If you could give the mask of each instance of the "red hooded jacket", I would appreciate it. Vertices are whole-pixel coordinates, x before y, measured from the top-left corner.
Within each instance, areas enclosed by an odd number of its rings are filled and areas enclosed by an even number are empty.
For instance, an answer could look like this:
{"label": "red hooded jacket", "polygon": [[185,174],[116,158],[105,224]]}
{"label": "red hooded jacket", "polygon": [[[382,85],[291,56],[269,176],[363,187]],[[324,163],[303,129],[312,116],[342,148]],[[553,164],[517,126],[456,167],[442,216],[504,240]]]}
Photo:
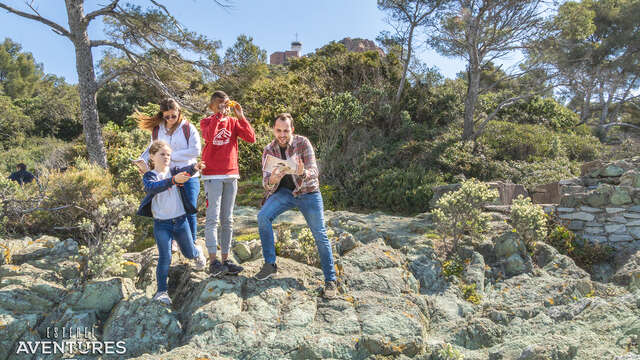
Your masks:
{"label": "red hooded jacket", "polygon": [[255,133],[249,122],[244,118],[237,119],[232,117],[226,116],[220,113],[216,113],[200,121],[202,135],[205,143],[202,153],[202,160],[206,166],[201,172],[204,175],[234,175],[239,174],[238,163],[238,137],[250,143],[255,143]]}

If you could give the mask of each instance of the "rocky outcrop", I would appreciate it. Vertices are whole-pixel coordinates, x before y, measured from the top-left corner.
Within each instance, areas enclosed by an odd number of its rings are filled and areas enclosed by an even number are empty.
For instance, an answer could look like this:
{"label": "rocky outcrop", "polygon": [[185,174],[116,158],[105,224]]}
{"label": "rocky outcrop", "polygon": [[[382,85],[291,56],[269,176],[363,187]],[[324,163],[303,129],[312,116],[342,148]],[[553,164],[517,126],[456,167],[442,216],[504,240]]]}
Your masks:
{"label": "rocky outcrop", "polygon": [[[157,255],[154,248],[125,256],[140,269],[134,276],[97,279],[81,285],[72,257],[78,249],[74,240],[1,240],[20,242],[12,264],[0,265],[0,360],[21,358],[15,354],[18,342],[47,340],[47,327],[95,327],[98,331],[88,340],[102,342],[119,340],[126,341],[127,355],[104,355],[100,358],[163,359],[356,359],[395,358],[438,359],[437,350],[446,343],[469,359],[585,359],[622,358],[637,355],[640,326],[638,292],[640,263],[635,256],[619,257],[613,265],[614,279],[627,279],[605,284],[593,280],[569,258],[541,242],[530,255],[517,234],[497,225],[504,224],[503,214],[494,213],[496,226],[485,240],[463,248],[462,272],[456,276],[442,270],[442,259],[437,250],[442,242],[434,233],[428,213],[409,218],[374,213],[369,215],[327,211],[325,215],[333,244],[340,296],[330,300],[322,298],[323,275],[321,269],[280,256],[278,275],[261,283],[250,277],[263,265],[260,258],[242,262],[246,270],[238,276],[210,277],[207,273],[194,271],[190,263],[176,255],[169,274],[169,292],[174,304],[168,308],[153,301]],[[254,232],[256,209],[240,208],[236,214],[240,232]],[[283,217],[292,229],[305,223],[300,213],[292,212]],[[71,358],[91,359],[100,357],[69,353],[50,359]],[[469,301],[469,289],[473,287],[477,301]]]}
{"label": "rocky outcrop", "polygon": [[385,56],[384,51],[376,45],[372,40],[364,39],[358,39],[360,38],[352,39],[347,37],[339,41],[339,43],[343,44],[349,52],[360,52],[373,51],[377,52],[381,56]]}

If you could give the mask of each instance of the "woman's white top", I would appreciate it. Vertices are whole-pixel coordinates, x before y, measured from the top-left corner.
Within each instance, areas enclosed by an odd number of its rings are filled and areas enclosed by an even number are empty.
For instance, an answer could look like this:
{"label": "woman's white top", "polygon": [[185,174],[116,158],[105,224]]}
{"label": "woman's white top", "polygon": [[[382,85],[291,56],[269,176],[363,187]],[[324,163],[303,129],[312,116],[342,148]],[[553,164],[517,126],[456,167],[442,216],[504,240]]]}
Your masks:
{"label": "woman's white top", "polygon": [[[172,219],[186,214],[179,192],[178,188],[175,184],[168,189],[157,194],[153,197],[151,206],[152,214],[154,219],[165,220]],[[163,180],[172,177],[171,173],[168,168],[163,174],[155,170],[151,170],[157,175],[157,180]]]}
{"label": "woman's white top", "polygon": [[[196,127],[192,123],[188,122],[190,129],[190,135],[188,144],[182,128],[185,121],[184,118],[171,135],[168,134],[164,122],[160,123],[157,140],[162,140],[166,142],[170,145],[172,152],[171,157],[170,168],[179,168],[188,166],[197,162],[197,157],[200,156],[201,150],[201,144],[200,135]],[[149,149],[154,138],[151,135],[151,140],[147,148],[139,158],[143,159],[148,162],[149,160]],[[196,172],[193,177],[200,176],[199,172]]]}

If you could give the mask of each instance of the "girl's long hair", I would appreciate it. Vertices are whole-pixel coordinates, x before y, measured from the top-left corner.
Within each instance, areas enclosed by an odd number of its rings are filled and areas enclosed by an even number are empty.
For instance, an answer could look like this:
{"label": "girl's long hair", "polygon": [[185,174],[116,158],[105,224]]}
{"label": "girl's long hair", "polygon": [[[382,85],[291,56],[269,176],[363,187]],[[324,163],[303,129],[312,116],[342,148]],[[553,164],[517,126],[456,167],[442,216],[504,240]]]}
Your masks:
{"label": "girl's long hair", "polygon": [[182,121],[182,114],[180,110],[180,106],[174,99],[168,98],[164,98],[160,103],[160,109],[158,113],[151,117],[141,113],[137,109],[133,116],[137,122],[139,128],[144,130],[151,131],[165,120],[163,118],[163,113],[170,110],[176,110],[180,113],[178,119],[174,125],[172,129],[169,129],[170,133],[174,131]]}

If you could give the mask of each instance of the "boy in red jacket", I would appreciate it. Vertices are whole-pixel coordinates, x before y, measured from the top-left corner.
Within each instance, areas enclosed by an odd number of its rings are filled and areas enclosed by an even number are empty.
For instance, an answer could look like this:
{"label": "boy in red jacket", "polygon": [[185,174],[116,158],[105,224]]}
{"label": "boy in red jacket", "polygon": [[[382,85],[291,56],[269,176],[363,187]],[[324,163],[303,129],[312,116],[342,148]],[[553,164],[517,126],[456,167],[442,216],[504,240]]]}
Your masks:
{"label": "boy in red jacket", "polygon": [[[233,109],[237,118],[227,116],[227,110],[230,104],[229,96],[222,91],[217,91],[212,94],[209,107],[215,114],[201,120],[201,130],[205,143],[202,154],[202,161],[207,164],[201,175],[207,199],[205,234],[206,244],[209,254],[209,272],[214,276],[229,274],[235,275],[242,271],[242,267],[235,264],[228,258],[232,237],[233,211],[237,190],[237,182],[239,178],[238,155],[238,137],[250,143],[255,143],[255,133],[250,124],[244,116],[242,108],[238,103],[233,102]],[[221,248],[221,261],[217,259],[217,252],[218,240]],[[218,237],[218,219],[220,223],[219,240]]]}

